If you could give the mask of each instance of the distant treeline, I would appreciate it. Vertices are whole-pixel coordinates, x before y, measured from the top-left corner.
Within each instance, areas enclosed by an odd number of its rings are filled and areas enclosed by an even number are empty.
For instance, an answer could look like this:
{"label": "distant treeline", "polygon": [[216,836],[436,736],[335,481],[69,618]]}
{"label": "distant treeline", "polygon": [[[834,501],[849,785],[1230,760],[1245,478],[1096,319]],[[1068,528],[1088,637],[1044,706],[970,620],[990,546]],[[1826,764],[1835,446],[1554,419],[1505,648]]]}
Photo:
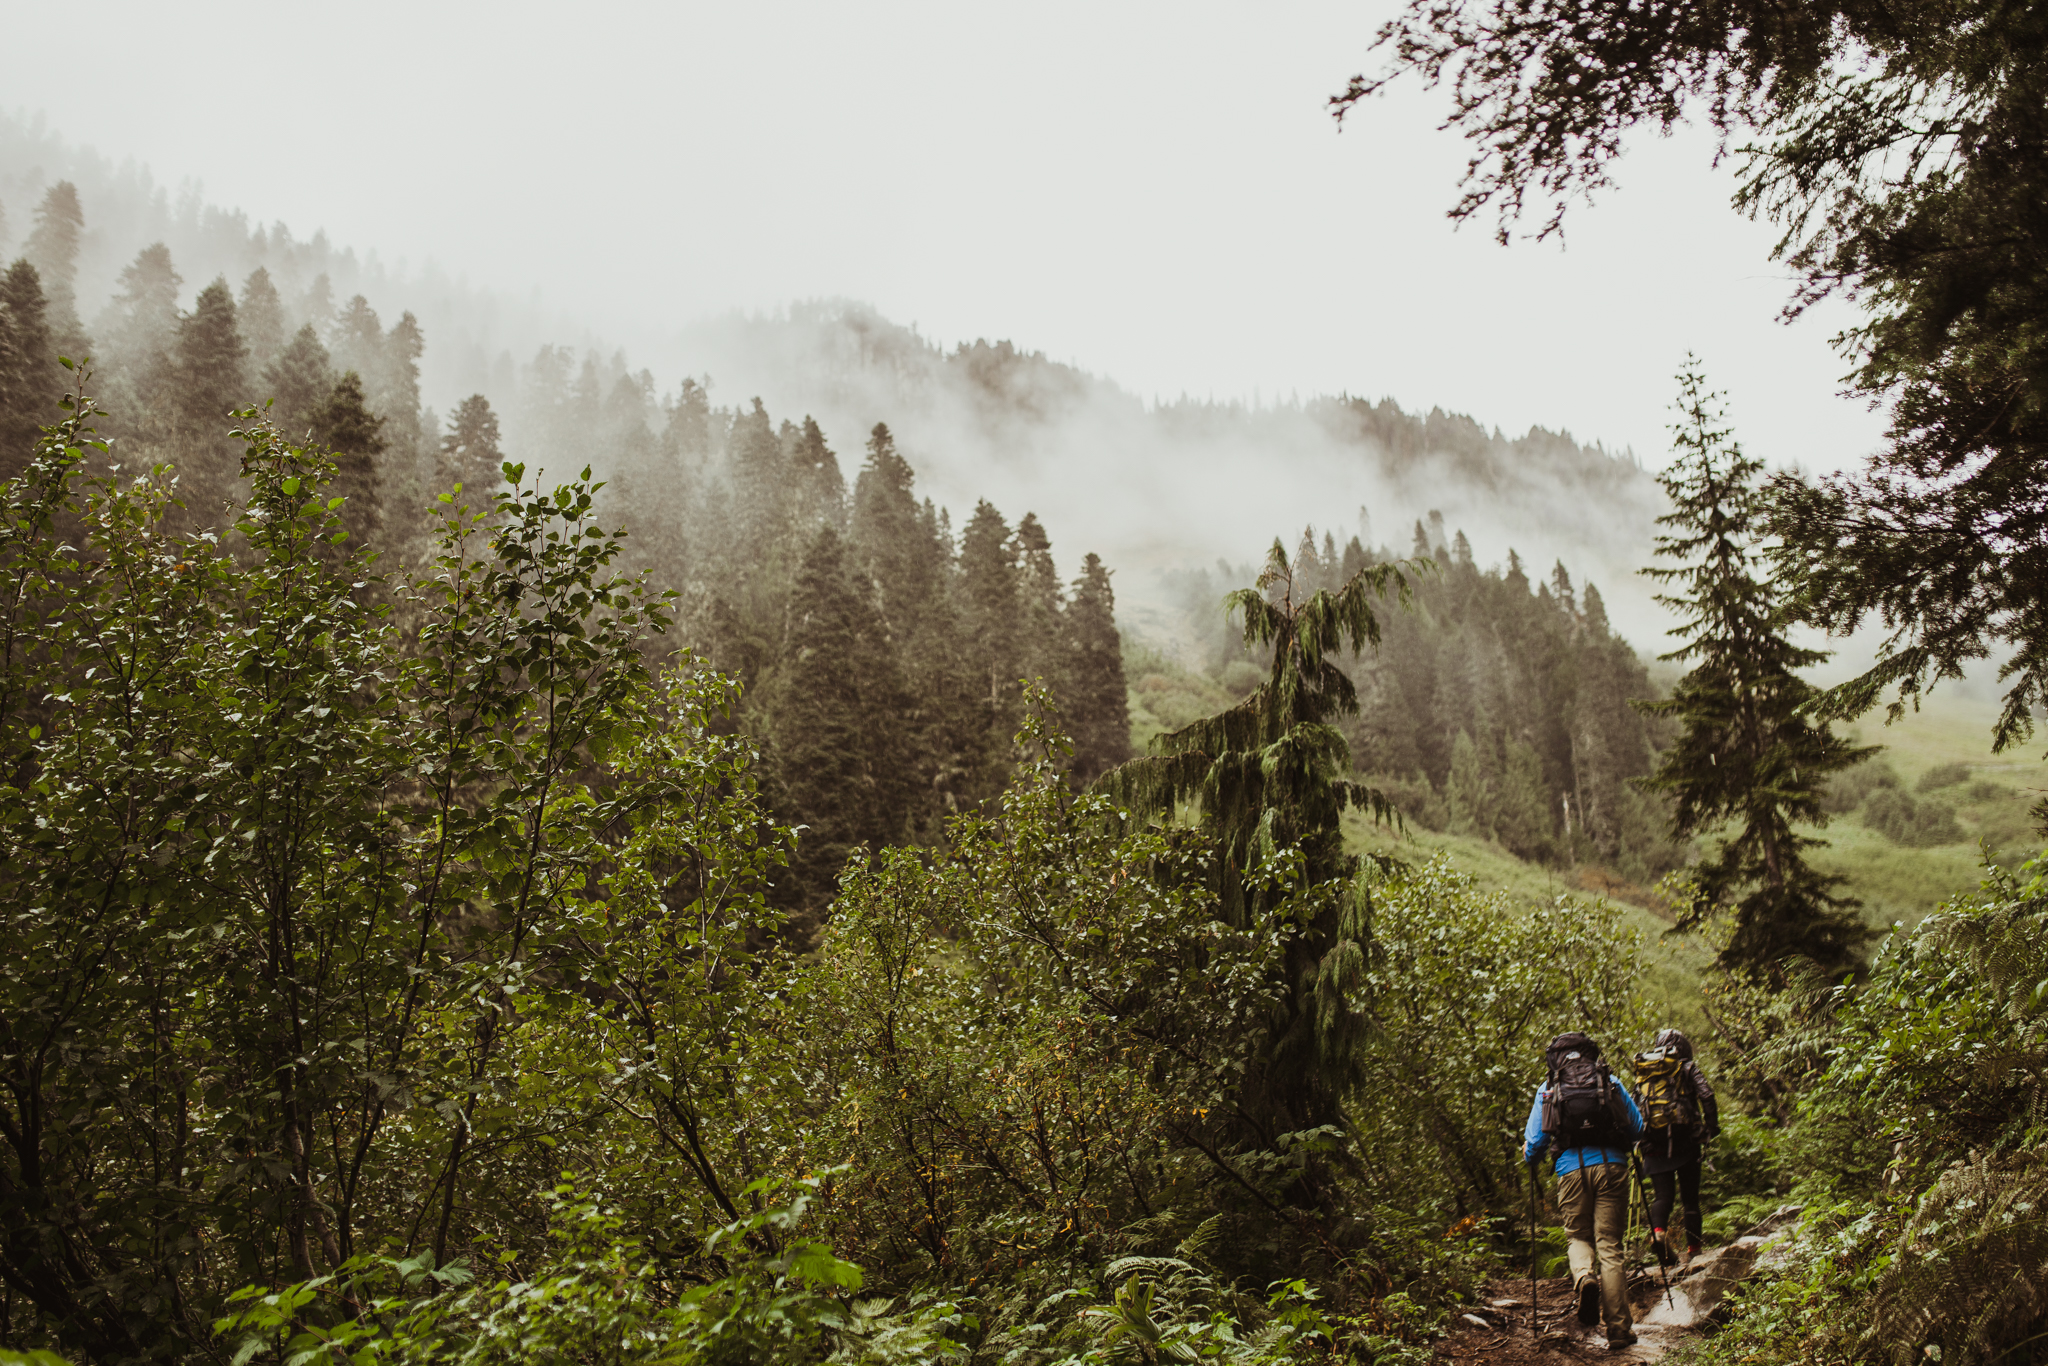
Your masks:
{"label": "distant treeline", "polygon": [[[1534,582],[1513,549],[1504,568],[1479,569],[1468,537],[1433,514],[1428,525],[1417,521],[1410,556],[1430,559],[1437,572],[1415,578],[1413,611],[1382,610],[1382,645],[1349,665],[1361,696],[1361,713],[1342,722],[1355,767],[1394,797],[1405,819],[1426,829],[1493,839],[1518,857],[1553,864],[1598,862],[1645,884],[1684,861],[1658,801],[1630,783],[1648,774],[1663,738],[1659,724],[1629,704],[1657,695],[1644,664],[1630,644],[1612,632],[1599,591],[1591,582],[1576,590],[1562,563],[1542,582]],[[1332,534],[1305,533],[1294,558],[1297,576],[1313,587],[1335,586],[1365,564],[1393,558],[1389,549],[1367,550],[1356,536],[1340,548]],[[1186,576],[1178,584],[1191,621],[1242,573],[1224,565],[1219,579],[1203,572]],[[1225,631],[1215,629],[1205,639],[1201,666],[1228,684],[1246,670],[1232,665],[1244,656]]]}
{"label": "distant treeline", "polygon": [[[695,380],[664,401],[647,372],[608,371],[549,346],[524,373],[515,405],[529,455],[562,476],[588,465],[613,477],[601,500],[609,521],[630,531],[631,561],[677,597],[665,648],[685,646],[746,684],[741,721],[765,749],[764,782],[777,816],[807,828],[793,868],[776,889],[786,905],[820,908],[851,849],[932,840],[945,815],[996,795],[1007,779],[1025,677],[1048,683],[1074,739],[1073,775],[1083,782],[1127,755],[1129,723],[1109,570],[1091,553],[1070,584],[1056,567],[1047,530],[1028,512],[1014,528],[984,501],[956,534],[945,512],[914,493],[914,474],[883,425],[874,427],[851,491],[818,423],[775,422],[757,399],[747,410],[714,409]],[[163,243],[146,246],[121,276],[121,293],[85,327],[71,287],[84,218],[74,188],[62,183],[47,193],[25,255],[0,279],[0,477],[19,470],[69,377],[54,356],[90,354],[117,460],[137,473],[162,462],[177,470],[185,527],[216,524],[237,499],[240,445],[223,435],[229,410],[267,400],[270,419],[295,440],[308,435],[338,456],[348,529],[401,564],[420,563],[436,494],[461,485],[481,505],[503,481],[500,415],[481,393],[460,403],[445,425],[419,401],[423,332],[409,311],[387,328],[362,295],[335,306],[318,279],[312,296],[286,301],[260,265],[235,289],[217,279],[181,310],[181,280]]]}

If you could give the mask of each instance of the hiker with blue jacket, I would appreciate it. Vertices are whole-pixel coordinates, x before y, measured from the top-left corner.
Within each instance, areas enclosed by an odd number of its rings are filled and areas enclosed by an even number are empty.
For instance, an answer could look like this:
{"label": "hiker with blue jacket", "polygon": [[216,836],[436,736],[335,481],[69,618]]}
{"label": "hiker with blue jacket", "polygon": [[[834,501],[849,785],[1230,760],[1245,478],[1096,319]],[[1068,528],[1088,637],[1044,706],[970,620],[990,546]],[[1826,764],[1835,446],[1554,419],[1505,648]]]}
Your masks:
{"label": "hiker with blue jacket", "polygon": [[1604,1316],[1608,1348],[1619,1352],[1636,1342],[1627,1297],[1623,1245],[1628,1223],[1630,1154],[1643,1129],[1642,1118],[1633,1098],[1601,1059],[1599,1047],[1587,1034],[1572,1032],[1556,1037],[1546,1051],[1547,1079],[1537,1090],[1525,1128],[1524,1159],[1532,1166],[1547,1151],[1553,1153],[1559,1209],[1569,1235],[1568,1255],[1579,1322],[1589,1328]]}

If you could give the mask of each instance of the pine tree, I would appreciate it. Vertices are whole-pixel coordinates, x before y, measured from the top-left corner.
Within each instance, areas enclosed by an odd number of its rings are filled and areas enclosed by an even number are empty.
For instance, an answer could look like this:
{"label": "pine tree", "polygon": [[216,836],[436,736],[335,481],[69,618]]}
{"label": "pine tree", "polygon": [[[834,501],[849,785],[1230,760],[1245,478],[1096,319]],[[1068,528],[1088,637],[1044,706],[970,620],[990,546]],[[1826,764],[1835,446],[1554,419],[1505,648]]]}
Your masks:
{"label": "pine tree", "polygon": [[1279,896],[1265,878],[1270,861],[1282,850],[1299,849],[1301,894],[1310,902],[1288,948],[1282,977],[1289,991],[1248,1086],[1245,1105],[1268,1134],[1341,1123],[1339,1100],[1360,1024],[1346,1000],[1363,981],[1369,908],[1362,889],[1352,886],[1358,861],[1344,852],[1340,818],[1348,805],[1391,819],[1393,810],[1381,792],[1348,780],[1349,748],[1333,721],[1358,710],[1357,693],[1337,654],[1377,646],[1382,628],[1372,605],[1393,588],[1408,600],[1408,580],[1394,563],[1366,567],[1336,591],[1301,592],[1282,543],[1275,540],[1256,586],[1231,593],[1227,606],[1244,614],[1243,641],[1249,650],[1271,652],[1267,679],[1238,705],[1153,740],[1154,754],[1113,769],[1098,784],[1138,816],[1162,819],[1191,804],[1217,846],[1222,915],[1231,925],[1248,925]]}
{"label": "pine tree", "polygon": [[385,419],[369,411],[361,379],[354,371],[347,371],[336,381],[324,403],[312,414],[311,427],[315,441],[335,453],[337,470],[333,489],[347,500],[340,515],[354,542],[374,546],[383,521],[382,492],[376,461],[387,447],[382,434]]}
{"label": "pine tree", "polygon": [[1449,774],[1445,790],[1445,800],[1452,833],[1483,839],[1491,838],[1497,797],[1491,775],[1478,747],[1467,730],[1460,728],[1452,745]]}
{"label": "pine tree", "polygon": [[172,375],[169,352],[179,326],[178,294],[182,283],[166,245],[160,241],[143,249],[120,276],[121,289],[97,328],[102,336],[104,371],[101,379],[110,419],[123,432],[160,434],[164,419],[176,420],[170,387]]}
{"label": "pine tree", "polygon": [[692,462],[701,461],[709,454],[711,447],[709,398],[707,389],[697,379],[685,378],[682,382],[676,399],[670,407],[662,436],[662,450],[672,458]]}
{"label": "pine tree", "polygon": [[61,416],[56,406],[67,373],[57,364],[55,347],[48,322],[47,305],[36,268],[25,259],[19,259],[0,278],[0,479],[15,477],[28,462],[41,427]]}
{"label": "pine tree", "polygon": [[503,481],[503,457],[499,420],[488,399],[483,394],[472,394],[457,406],[441,444],[440,482],[444,491],[458,482],[472,498],[471,506],[484,508],[492,490]]}
{"label": "pine tree", "polygon": [[938,600],[943,588],[943,552],[935,545],[912,491],[915,474],[897,450],[887,424],[879,423],[872,429],[863,466],[857,477],[850,523],[851,539],[863,570],[871,575],[879,587],[886,626],[900,642],[909,640]]}
{"label": "pine tree", "polygon": [[991,713],[990,726],[1006,740],[1014,728],[1007,703],[1017,695],[1019,603],[1017,572],[1006,521],[993,505],[981,499],[962,534],[960,549],[961,616],[966,627],[970,656]]}
{"label": "pine tree", "polygon": [[1018,601],[1018,667],[1022,677],[1043,681],[1062,706],[1067,703],[1070,683],[1067,669],[1069,650],[1062,616],[1064,608],[1062,587],[1051,551],[1050,538],[1034,513],[1027,512],[1014,533],[1012,550]]}
{"label": "pine tree", "polygon": [[1795,672],[1825,662],[1827,654],[1793,645],[1786,636],[1795,616],[1762,575],[1763,508],[1758,486],[1763,466],[1743,453],[1722,423],[1718,400],[1694,361],[1680,373],[1680,420],[1673,428],[1680,457],[1659,477],[1674,509],[1659,519],[1658,555],[1670,564],[1644,571],[1676,589],[1657,598],[1682,618],[1685,645],[1661,658],[1692,665],[1666,701],[1638,705],[1681,723],[1683,730],[1644,786],[1674,794],[1673,829],[1680,838],[1711,835],[1726,825],[1735,829],[1695,871],[1699,896],[1684,924],[1732,904],[1735,929],[1721,961],[1751,973],[1772,973],[1785,958],[1800,954],[1833,969],[1850,964],[1869,931],[1849,913],[1859,903],[1835,894],[1843,879],[1812,869],[1804,853],[1825,843],[1794,831],[1794,822],[1826,823],[1821,799],[1829,778],[1875,751],[1851,746],[1803,713],[1818,692]]}
{"label": "pine tree", "polygon": [[239,476],[238,451],[226,436],[230,412],[248,400],[246,369],[248,349],[238,329],[235,302],[224,277],[202,289],[191,312],[180,317],[170,356],[168,401],[175,413],[174,451],[181,467],[181,482],[189,506],[204,516],[229,496]]}
{"label": "pine tree", "polygon": [[790,445],[789,459],[797,490],[797,515],[801,525],[809,526],[824,522],[844,531],[847,517],[845,481],[835,454],[827,444],[821,428],[808,414]]}
{"label": "pine tree", "polygon": [[1095,552],[1085,556],[1082,575],[1073,582],[1070,602],[1063,616],[1068,654],[1064,672],[1069,682],[1060,703],[1074,747],[1073,765],[1076,778],[1086,784],[1130,757],[1130,728],[1127,687],[1122,658],[1122,642],[1114,617],[1114,596],[1109,571]]}
{"label": "pine tree", "polygon": [[312,322],[304,325],[262,373],[258,390],[269,401],[272,420],[291,440],[302,438],[333,391],[336,379],[329,354]]}
{"label": "pine tree", "polygon": [[286,325],[282,300],[267,270],[259,265],[246,278],[241,292],[238,314],[240,328],[249,348],[249,365],[252,372],[260,374],[282,351],[286,342]]}
{"label": "pine tree", "polygon": [[820,526],[801,560],[791,591],[782,654],[787,664],[771,690],[767,719],[779,817],[806,826],[790,867],[787,903],[816,913],[832,897],[838,873],[856,847],[874,849],[904,840],[915,781],[902,718],[909,709],[898,668],[878,615],[848,573],[844,541],[829,523]]}
{"label": "pine tree", "polygon": [[57,353],[81,361],[91,349],[78,314],[76,296],[76,269],[84,232],[84,217],[75,184],[62,180],[48,189],[36,212],[36,225],[24,247],[24,257],[38,272],[46,302],[47,324]]}

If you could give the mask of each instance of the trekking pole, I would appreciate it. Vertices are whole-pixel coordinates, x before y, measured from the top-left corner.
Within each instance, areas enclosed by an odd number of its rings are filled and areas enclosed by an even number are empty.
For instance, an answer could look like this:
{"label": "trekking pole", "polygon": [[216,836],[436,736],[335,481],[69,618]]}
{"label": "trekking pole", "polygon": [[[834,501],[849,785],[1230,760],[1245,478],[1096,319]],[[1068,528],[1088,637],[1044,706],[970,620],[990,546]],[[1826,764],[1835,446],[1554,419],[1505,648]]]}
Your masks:
{"label": "trekking pole", "polygon": [[[1638,1154],[1631,1149],[1630,1162],[1636,1179],[1635,1183],[1644,1214],[1645,1226],[1649,1228],[1651,1238],[1654,1244],[1656,1232],[1654,1225],[1650,1221],[1650,1194],[1648,1178],[1641,1168]],[[1655,1255],[1659,1268],[1659,1278],[1668,1307],[1675,1308],[1669,1280],[1669,1231],[1667,1228],[1665,1242]]]}
{"label": "trekking pole", "polygon": [[1540,1339],[1540,1323],[1538,1315],[1537,1260],[1539,1253],[1538,1222],[1538,1198],[1539,1182],[1536,1159],[1530,1158],[1526,1164],[1529,1181],[1531,1242],[1530,1263],[1532,1334]]}

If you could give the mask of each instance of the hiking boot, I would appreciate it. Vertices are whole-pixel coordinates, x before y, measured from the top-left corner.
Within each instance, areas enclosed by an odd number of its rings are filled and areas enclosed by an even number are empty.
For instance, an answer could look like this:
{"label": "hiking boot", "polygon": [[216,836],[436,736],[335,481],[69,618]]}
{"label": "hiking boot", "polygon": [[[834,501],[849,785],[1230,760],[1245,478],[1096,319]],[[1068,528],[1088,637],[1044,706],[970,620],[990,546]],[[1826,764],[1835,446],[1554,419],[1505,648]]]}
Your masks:
{"label": "hiking boot", "polygon": [[1577,1305],[1577,1319],[1582,1326],[1591,1327],[1599,1324],[1601,1308],[1601,1290],[1597,1276],[1589,1273],[1580,1277],[1574,1288]]}
{"label": "hiking boot", "polygon": [[1610,1331],[1607,1336],[1607,1344],[1609,1351],[1618,1352],[1624,1351],[1636,1344],[1638,1340],[1636,1335],[1631,1331],[1625,1329],[1617,1331]]}
{"label": "hiking boot", "polygon": [[1673,1262],[1673,1255],[1666,1231],[1661,1228],[1652,1228],[1650,1241],[1651,1249],[1659,1265],[1668,1268]]}
{"label": "hiking boot", "polygon": [[1689,1269],[1694,1261],[1701,1257],[1702,1249],[1700,1244],[1693,1243],[1688,1246],[1680,1269]]}

